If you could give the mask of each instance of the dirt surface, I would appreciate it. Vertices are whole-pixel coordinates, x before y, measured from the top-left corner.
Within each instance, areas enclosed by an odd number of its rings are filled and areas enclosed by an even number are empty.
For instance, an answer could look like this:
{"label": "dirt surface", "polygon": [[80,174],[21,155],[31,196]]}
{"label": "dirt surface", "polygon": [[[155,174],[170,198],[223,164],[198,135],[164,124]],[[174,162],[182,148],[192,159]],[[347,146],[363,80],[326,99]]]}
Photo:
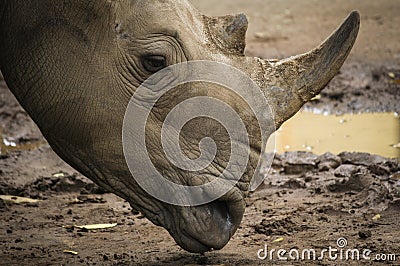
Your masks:
{"label": "dirt surface", "polygon": [[[400,265],[400,165],[398,160],[389,160],[379,156],[359,153],[326,154],[322,156],[299,152],[277,155],[263,185],[247,199],[247,208],[241,228],[223,250],[200,255],[190,254],[179,248],[164,229],[153,225],[139,213],[135,213],[125,201],[102,190],[59,159],[44,140],[36,126],[21,108],[0,77],[0,134],[8,145],[0,144],[0,193],[39,199],[36,203],[17,204],[0,199],[0,265],[247,265],[265,264],[302,265],[378,264]],[[390,111],[400,113],[400,46],[398,42],[400,19],[398,13],[400,2],[391,0],[381,1],[303,1],[278,0],[272,1],[256,0],[250,1],[226,0],[215,1],[195,0],[194,4],[207,13],[213,15],[242,12],[248,14],[250,22],[247,54],[269,58],[280,58],[304,52],[314,47],[334,30],[351,9],[359,9],[362,15],[361,33],[354,50],[340,73],[316,100],[306,105],[306,109],[323,110],[334,113]],[[337,239],[347,239],[347,248],[371,251],[371,261],[339,260],[331,261],[326,254],[324,261],[307,260],[280,262],[275,252],[273,260],[259,260],[257,252],[267,246],[269,251],[273,249],[297,250],[338,248]],[[115,228],[90,231],[74,228],[73,225],[117,223]],[[377,254],[395,254],[397,261],[379,261],[374,259]],[[68,250],[79,254],[64,253]]]}

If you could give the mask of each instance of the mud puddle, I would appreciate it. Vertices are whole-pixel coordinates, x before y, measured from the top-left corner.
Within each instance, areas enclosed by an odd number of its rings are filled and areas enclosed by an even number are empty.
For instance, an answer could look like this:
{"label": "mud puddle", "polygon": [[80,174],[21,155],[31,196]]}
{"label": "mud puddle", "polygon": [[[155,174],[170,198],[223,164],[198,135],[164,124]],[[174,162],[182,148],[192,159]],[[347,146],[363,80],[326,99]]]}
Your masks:
{"label": "mud puddle", "polygon": [[11,139],[4,136],[0,130],[0,155],[6,155],[13,151],[21,151],[37,149],[45,144],[45,141],[41,140],[37,141],[22,142],[18,142],[12,139]]}
{"label": "mud puddle", "polygon": [[285,123],[282,127],[276,134],[276,148],[278,153],[283,153],[287,151],[309,151],[318,154],[329,152],[336,154],[346,151],[355,152],[363,152],[380,155],[391,158],[400,158],[400,121],[398,113],[377,113],[355,114],[348,114],[339,116],[333,115],[318,114],[309,112],[301,112]]}

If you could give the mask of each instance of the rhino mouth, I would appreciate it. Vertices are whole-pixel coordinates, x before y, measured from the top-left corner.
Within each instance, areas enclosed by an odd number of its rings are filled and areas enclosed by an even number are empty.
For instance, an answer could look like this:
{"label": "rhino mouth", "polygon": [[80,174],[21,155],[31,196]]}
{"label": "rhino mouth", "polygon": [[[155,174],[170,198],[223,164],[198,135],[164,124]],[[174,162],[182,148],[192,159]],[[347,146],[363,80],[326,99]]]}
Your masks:
{"label": "rhino mouth", "polygon": [[[214,250],[218,250],[223,248],[234,234],[238,228],[243,217],[244,209],[244,199],[241,195],[238,199],[237,193],[239,190],[235,188],[236,191],[230,195],[226,195],[221,198],[210,203],[194,207],[186,207],[181,214],[179,218],[175,217],[175,223],[174,230],[170,230],[170,234],[182,248],[190,252],[197,253],[202,253]],[[230,196],[235,194],[235,197]]]}
{"label": "rhino mouth", "polygon": [[206,226],[210,230],[206,230],[203,234],[194,234],[190,232],[189,233],[186,229],[182,229],[183,238],[182,239],[182,243],[188,251],[197,252],[203,252],[210,251],[214,249],[220,249],[224,247],[234,233],[234,228],[228,208],[227,203],[220,201],[216,201],[209,204],[199,207],[198,211],[210,213],[210,221]]}

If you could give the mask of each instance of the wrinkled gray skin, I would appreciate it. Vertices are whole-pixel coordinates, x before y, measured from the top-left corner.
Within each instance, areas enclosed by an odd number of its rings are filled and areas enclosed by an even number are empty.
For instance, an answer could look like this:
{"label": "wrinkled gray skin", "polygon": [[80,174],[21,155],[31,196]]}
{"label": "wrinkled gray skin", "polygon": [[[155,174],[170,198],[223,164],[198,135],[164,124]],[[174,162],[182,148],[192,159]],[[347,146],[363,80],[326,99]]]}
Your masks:
{"label": "wrinkled gray skin", "polygon": [[260,156],[260,133],[254,116],[249,115],[247,104],[227,90],[213,85],[197,87],[188,85],[177,88],[156,105],[147,125],[151,133],[146,138],[154,164],[169,180],[188,185],[201,184],[220,174],[229,159],[229,142],[225,131],[216,123],[200,119],[186,125],[181,134],[183,152],[190,157],[197,158],[199,140],[206,136],[212,137],[219,148],[215,161],[204,171],[195,176],[172,166],[161,151],[159,133],[162,122],[169,110],[184,99],[200,95],[216,97],[231,105],[247,124],[252,151],[246,173],[236,187],[217,201],[198,207],[183,207],[168,205],[148,195],[139,187],[131,176],[124,159],[121,137],[122,125],[125,109],[136,88],[154,72],[165,65],[169,65],[192,60],[211,60],[226,63],[241,69],[261,87],[273,110],[276,129],[299,110],[303,104],[316,95],[337,73],[354,44],[359,29],[359,15],[354,11],[339,29],[322,45],[306,54],[279,61],[251,58],[244,55],[247,20],[244,15],[219,17],[208,17],[201,14],[187,1],[159,0],[0,0],[0,66],[8,86],[38,126],[56,153],[72,166],[101,186],[129,201],[134,208],[140,210],[152,223],[165,227],[181,247],[191,252],[203,252],[224,247],[240,225],[245,205],[244,200],[251,176],[255,170]]}

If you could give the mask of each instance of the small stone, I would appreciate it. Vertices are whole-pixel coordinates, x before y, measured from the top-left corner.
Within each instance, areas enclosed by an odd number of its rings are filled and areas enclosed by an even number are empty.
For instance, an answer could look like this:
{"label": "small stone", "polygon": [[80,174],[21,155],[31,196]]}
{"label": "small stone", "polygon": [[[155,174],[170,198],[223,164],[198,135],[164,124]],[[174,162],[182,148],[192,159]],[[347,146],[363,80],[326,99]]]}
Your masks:
{"label": "small stone", "polygon": [[392,174],[390,178],[394,180],[400,180],[400,172],[396,172],[398,173],[394,173],[393,176]]}
{"label": "small stone", "polygon": [[358,232],[360,238],[362,239],[366,239],[371,237],[372,235],[371,231],[367,230],[361,230],[360,232],[359,230],[359,234]]}
{"label": "small stone", "polygon": [[318,157],[312,153],[304,152],[288,152],[284,154],[282,158],[284,170],[285,174],[291,175],[295,175],[304,174],[315,169],[316,167],[316,161]]}
{"label": "small stone", "polygon": [[10,156],[6,154],[0,154],[0,160],[8,159]]}
{"label": "small stone", "polygon": [[347,164],[344,164],[335,169],[334,174],[337,177],[345,177],[349,178],[360,172],[361,168],[359,166]]}
{"label": "small stone", "polygon": [[90,231],[86,228],[79,228],[78,232],[82,233],[86,233]]}
{"label": "small stone", "polygon": [[388,166],[376,164],[374,164],[369,167],[369,169],[370,171],[375,174],[380,176],[389,175],[390,173],[390,168]]}
{"label": "small stone", "polygon": [[312,176],[306,176],[304,180],[307,184],[308,183],[312,181],[313,180]]}
{"label": "small stone", "polygon": [[381,76],[381,72],[378,70],[375,69],[371,71],[372,76],[373,80],[378,81],[379,81]]}
{"label": "small stone", "polygon": [[132,215],[139,215],[140,213],[138,210],[132,209],[131,212]]}
{"label": "small stone", "polygon": [[[284,183],[281,187],[282,187],[290,189],[296,189],[305,188],[305,186],[306,188],[305,181],[298,179],[290,179]],[[282,193],[285,194],[287,193]]]}
{"label": "small stone", "polygon": [[4,200],[0,199],[0,209],[8,209],[7,205]]}
{"label": "small stone", "polygon": [[383,157],[378,155],[373,155],[366,153],[348,152],[344,152],[340,154],[339,155],[343,163],[348,164],[359,165],[368,167],[374,164],[383,164],[388,160]]}
{"label": "small stone", "polygon": [[329,171],[330,169],[334,169],[338,167],[341,163],[342,161],[340,157],[331,153],[326,153],[320,156],[319,156],[317,160],[318,166],[319,171]]}

